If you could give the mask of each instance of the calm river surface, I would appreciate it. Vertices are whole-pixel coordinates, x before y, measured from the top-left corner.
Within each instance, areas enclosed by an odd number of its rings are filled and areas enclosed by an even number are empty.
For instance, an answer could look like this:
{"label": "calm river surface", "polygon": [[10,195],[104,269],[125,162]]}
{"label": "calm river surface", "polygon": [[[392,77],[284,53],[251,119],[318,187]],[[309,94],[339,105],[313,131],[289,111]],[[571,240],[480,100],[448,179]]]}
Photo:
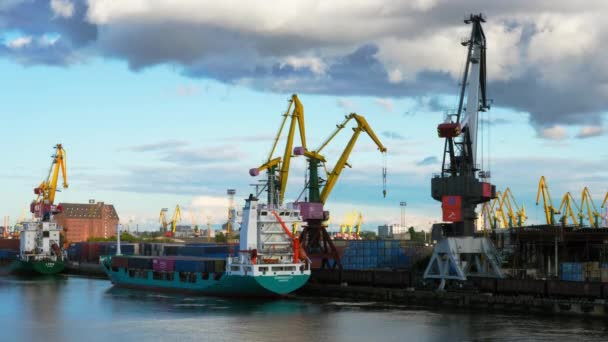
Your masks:
{"label": "calm river surface", "polygon": [[132,341],[227,341],[235,342],[252,341],[412,341],[525,341],[529,340],[562,341],[608,341],[608,325],[605,321],[574,318],[545,318],[541,316],[455,313],[393,307],[380,308],[369,303],[356,303],[313,300],[236,300],[163,294],[113,288],[109,281],[68,276],[30,279],[10,277],[0,277],[0,341],[109,341],[113,342]]}

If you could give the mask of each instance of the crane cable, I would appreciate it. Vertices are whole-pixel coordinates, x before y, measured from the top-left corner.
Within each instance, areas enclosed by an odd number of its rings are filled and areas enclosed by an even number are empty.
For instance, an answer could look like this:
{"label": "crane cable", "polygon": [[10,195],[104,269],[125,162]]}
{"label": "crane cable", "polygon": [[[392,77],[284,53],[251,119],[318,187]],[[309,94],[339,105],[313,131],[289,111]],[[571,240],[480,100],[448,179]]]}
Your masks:
{"label": "crane cable", "polygon": [[386,198],[387,192],[387,154],[385,153],[383,153],[383,163],[382,176],[383,188],[382,193],[383,191],[383,197]]}

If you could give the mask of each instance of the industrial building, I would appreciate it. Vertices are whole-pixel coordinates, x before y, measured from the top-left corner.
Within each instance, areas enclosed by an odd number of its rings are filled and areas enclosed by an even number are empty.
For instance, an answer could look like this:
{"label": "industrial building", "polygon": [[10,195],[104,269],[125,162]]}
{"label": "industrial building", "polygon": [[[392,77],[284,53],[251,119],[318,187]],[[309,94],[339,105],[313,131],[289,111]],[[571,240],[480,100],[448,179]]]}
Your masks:
{"label": "industrial building", "polygon": [[63,227],[66,240],[71,243],[85,241],[93,237],[101,237],[105,238],[116,235],[116,228],[119,222],[119,218],[113,205],[100,202],[91,201],[87,204],[73,203],[59,203],[63,210],[63,212],[54,216],[55,220],[59,226]]}
{"label": "industrial building", "polygon": [[410,235],[407,227],[396,224],[386,224],[378,226],[378,235],[379,239],[393,239],[406,240],[410,240]]}

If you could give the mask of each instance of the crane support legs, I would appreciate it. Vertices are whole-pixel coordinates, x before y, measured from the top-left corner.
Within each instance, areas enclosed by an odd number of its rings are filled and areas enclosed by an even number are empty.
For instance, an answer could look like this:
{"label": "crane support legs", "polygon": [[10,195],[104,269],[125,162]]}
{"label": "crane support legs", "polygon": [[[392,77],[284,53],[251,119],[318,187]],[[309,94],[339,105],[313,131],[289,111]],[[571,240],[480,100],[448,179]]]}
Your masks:
{"label": "crane support legs", "polygon": [[[300,244],[310,258],[319,257],[322,259],[322,263],[321,268],[336,269],[336,268],[341,269],[342,267],[339,254],[324,225],[322,220],[308,220],[306,225],[304,227],[300,236]],[[329,262],[333,259],[333,263]]]}
{"label": "crane support legs", "polygon": [[424,278],[440,280],[439,290],[443,290],[447,280],[465,281],[469,277],[481,277],[504,278],[504,275],[500,267],[501,263],[496,249],[493,243],[487,238],[465,237],[448,237],[440,241],[435,247],[429,263],[424,273]]}

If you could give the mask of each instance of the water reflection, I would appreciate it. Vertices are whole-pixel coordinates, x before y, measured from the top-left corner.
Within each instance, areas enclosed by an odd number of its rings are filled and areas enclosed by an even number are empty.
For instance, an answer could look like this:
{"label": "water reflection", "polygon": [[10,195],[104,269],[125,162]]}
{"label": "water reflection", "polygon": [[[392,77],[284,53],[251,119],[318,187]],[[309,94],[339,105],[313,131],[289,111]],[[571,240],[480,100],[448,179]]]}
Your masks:
{"label": "water reflection", "polygon": [[608,334],[603,321],[574,318],[564,318],[437,311],[432,312],[423,309],[380,305],[372,303],[330,301],[315,299],[285,300],[233,299],[173,294],[165,294],[112,287],[108,280],[58,276],[32,279],[8,277],[0,278],[0,317],[1,341],[152,341],[344,341],[460,341],[483,340],[545,340],[550,341],[574,338],[587,341],[606,341]]}

